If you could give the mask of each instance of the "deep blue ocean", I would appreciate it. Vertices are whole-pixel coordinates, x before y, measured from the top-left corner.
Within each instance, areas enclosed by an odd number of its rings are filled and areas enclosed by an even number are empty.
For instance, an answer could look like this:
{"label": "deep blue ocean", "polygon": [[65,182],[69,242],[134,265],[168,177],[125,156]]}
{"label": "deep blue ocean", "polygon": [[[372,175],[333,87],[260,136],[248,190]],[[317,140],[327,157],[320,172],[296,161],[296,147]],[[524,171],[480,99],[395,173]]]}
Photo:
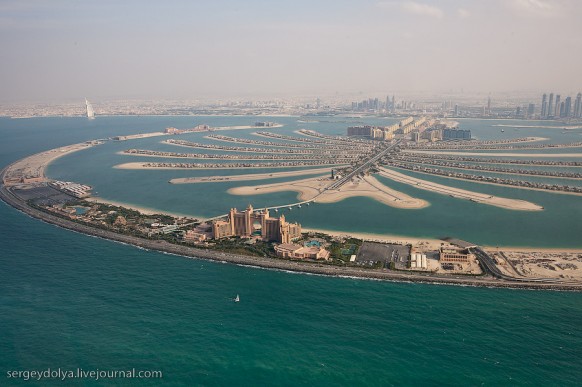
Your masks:
{"label": "deep blue ocean", "polygon": [[[0,201],[0,385],[43,385],[47,382],[17,382],[7,378],[7,371],[56,369],[113,370],[138,369],[163,371],[163,382],[170,385],[415,385],[473,385],[576,386],[582,382],[582,293],[496,289],[385,282],[286,273],[185,258],[148,251],[67,231],[32,219]],[[100,117],[91,123],[79,118],[0,119],[0,166],[36,152],[88,139],[158,130],[166,126],[193,127],[193,117]],[[119,380],[111,381],[75,381],[88,385],[160,384],[160,380]],[[237,120],[243,124],[256,119],[247,117]],[[240,293],[241,303],[231,302]]]}

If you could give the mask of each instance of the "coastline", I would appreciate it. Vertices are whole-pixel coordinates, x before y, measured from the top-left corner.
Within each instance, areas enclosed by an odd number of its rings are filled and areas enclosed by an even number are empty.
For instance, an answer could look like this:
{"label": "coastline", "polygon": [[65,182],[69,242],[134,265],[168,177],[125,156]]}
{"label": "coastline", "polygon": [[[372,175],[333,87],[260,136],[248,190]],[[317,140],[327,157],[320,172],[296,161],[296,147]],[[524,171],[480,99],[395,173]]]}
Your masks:
{"label": "coastline", "polygon": [[[316,262],[287,260],[234,254],[171,243],[161,240],[155,240],[123,234],[91,225],[78,223],[29,206],[25,201],[11,192],[4,183],[4,177],[11,169],[23,162],[34,162],[29,167],[40,168],[45,182],[44,168],[53,160],[63,155],[68,147],[80,147],[76,150],[85,149],[96,144],[81,143],[54,149],[26,157],[7,166],[0,172],[0,198],[9,205],[30,216],[50,224],[84,234],[132,245],[138,247],[191,258],[205,259],[220,262],[226,262],[239,265],[294,272],[333,276],[406,282],[417,282],[469,286],[582,291],[582,282],[565,282],[559,278],[543,282],[536,279],[518,278],[496,278],[492,276],[467,276],[450,274],[444,275],[434,273],[369,269],[351,266],[333,266]],[[352,236],[370,240],[381,240],[398,243],[424,244],[427,243],[438,244],[442,242],[436,239],[374,234],[316,230],[325,233]],[[164,211],[130,205],[116,201],[93,197],[93,201],[98,201],[124,207],[132,208],[144,213],[168,213]],[[546,251],[558,252],[571,251],[578,253],[579,249],[563,249],[555,248]],[[524,252],[526,248],[506,248],[506,251]],[[184,216],[195,217],[191,215],[169,214],[180,217]],[[543,251],[544,249],[530,248],[530,251]]]}
{"label": "coastline", "polygon": [[165,211],[147,207],[138,206],[134,204],[131,204],[124,202],[107,199],[97,196],[91,196],[83,199],[88,202],[101,203],[108,204],[113,206],[122,207],[138,211],[145,215],[164,214],[173,216],[178,218],[182,217],[195,218],[202,221],[205,219],[195,215],[178,213]]}
{"label": "coastline", "polygon": [[[16,197],[2,184],[0,188],[0,197],[5,203],[30,216],[53,225],[88,235],[132,245],[137,247],[191,258],[204,259],[219,262],[225,262],[239,265],[294,272],[332,276],[394,281],[399,282],[410,282],[485,287],[527,289],[548,290],[582,291],[582,284],[562,283],[547,283],[531,281],[516,281],[502,280],[491,277],[465,277],[458,275],[445,276],[415,272],[409,273],[385,270],[372,270],[353,267],[331,266],[318,263],[304,262],[233,254],[170,243],[162,240],[152,240],[118,233],[75,222],[32,208],[20,199]],[[1,174],[6,173],[6,167]]]}

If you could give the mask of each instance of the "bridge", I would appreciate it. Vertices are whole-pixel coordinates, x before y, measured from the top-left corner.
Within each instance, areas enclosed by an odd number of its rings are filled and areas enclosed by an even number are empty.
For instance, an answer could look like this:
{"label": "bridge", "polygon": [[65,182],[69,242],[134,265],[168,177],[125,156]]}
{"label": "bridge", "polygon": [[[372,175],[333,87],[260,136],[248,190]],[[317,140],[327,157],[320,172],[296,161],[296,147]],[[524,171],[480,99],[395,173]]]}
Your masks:
{"label": "bridge", "polygon": [[387,147],[378,153],[372,155],[363,163],[347,175],[336,181],[329,186],[324,189],[326,190],[332,190],[341,188],[345,184],[360,173],[363,172],[370,167],[376,162],[382,158],[388,153],[399,145],[402,140],[397,140],[395,143],[391,144]]}

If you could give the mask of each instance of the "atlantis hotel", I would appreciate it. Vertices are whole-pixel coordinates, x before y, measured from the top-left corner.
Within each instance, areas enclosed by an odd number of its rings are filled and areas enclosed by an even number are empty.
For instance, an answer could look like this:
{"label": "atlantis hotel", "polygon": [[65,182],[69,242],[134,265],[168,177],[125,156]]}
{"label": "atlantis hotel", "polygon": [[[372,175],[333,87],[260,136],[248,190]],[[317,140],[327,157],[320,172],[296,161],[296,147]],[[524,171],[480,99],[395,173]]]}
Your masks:
{"label": "atlantis hotel", "polygon": [[250,204],[245,211],[239,211],[235,208],[231,209],[228,216],[228,220],[222,220],[214,221],[212,225],[214,239],[234,236],[245,237],[251,237],[259,232],[262,240],[269,241],[273,241],[281,243],[289,243],[293,240],[301,237],[301,225],[297,223],[290,223],[286,221],[284,215],[278,218],[270,217],[268,209],[256,212]]}

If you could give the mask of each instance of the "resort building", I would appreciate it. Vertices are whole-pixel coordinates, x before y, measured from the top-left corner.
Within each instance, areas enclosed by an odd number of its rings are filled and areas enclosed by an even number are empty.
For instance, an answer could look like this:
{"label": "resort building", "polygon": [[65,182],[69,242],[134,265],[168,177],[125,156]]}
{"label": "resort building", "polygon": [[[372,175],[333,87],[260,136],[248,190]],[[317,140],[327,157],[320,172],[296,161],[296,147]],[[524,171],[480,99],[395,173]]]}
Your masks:
{"label": "resort building", "polygon": [[235,207],[230,210],[227,220],[218,221],[214,221],[212,225],[214,239],[218,239],[233,236],[248,237],[255,236],[259,236],[266,241],[275,241],[281,243],[291,243],[291,241],[301,236],[301,225],[297,223],[290,223],[286,221],[284,215],[278,218],[270,217],[268,209],[256,213],[250,204],[245,211],[238,211]]}
{"label": "resort building", "polygon": [[444,246],[440,248],[439,260],[444,263],[467,263],[471,260],[476,257],[467,250],[468,249],[459,248],[451,246]]}
{"label": "resort building", "polygon": [[296,244],[283,243],[276,246],[274,248],[278,256],[283,258],[296,259],[319,259],[328,260],[330,253],[325,249],[319,246],[312,245],[310,246],[303,246]]}
{"label": "resort building", "polygon": [[183,235],[183,241],[185,242],[196,243],[200,243],[205,242],[207,238],[206,234],[198,232],[194,230],[187,230]]}

